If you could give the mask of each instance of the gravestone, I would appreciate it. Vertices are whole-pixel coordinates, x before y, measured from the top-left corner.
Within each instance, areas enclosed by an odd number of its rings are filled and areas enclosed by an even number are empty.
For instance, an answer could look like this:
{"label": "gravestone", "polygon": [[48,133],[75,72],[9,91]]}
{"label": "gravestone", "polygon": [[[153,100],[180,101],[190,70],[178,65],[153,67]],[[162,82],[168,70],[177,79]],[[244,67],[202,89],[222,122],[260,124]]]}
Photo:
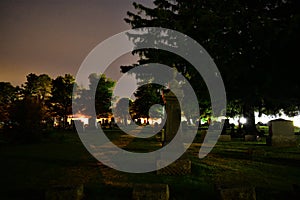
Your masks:
{"label": "gravestone", "polygon": [[181,122],[181,111],[179,103],[176,97],[173,93],[169,91],[164,95],[166,103],[167,120],[166,121],[166,131],[165,140],[167,143],[171,141],[174,138],[178,131],[179,126]]}
{"label": "gravestone", "polygon": [[77,128],[78,132],[84,132],[84,123],[80,120],[72,120],[73,131],[76,131]]}
{"label": "gravestone", "polygon": [[270,142],[272,146],[286,147],[291,146],[297,146],[297,138],[294,132],[294,129],[293,122],[289,120],[280,119],[276,119],[269,122],[269,132]]}
{"label": "gravestone", "polygon": [[47,200],[63,200],[68,199],[79,200],[83,199],[84,195],[84,188],[82,184],[78,185],[58,185],[52,186],[46,191],[45,198]]}
{"label": "gravestone", "polygon": [[[166,124],[166,128],[164,136],[164,140],[163,145],[167,145],[176,135],[178,131],[183,131],[179,129],[181,121],[181,111],[179,101],[181,101],[183,97],[183,93],[181,93],[177,91],[177,97],[175,96],[173,92],[167,91],[165,92],[164,93],[164,99],[166,106],[167,117]],[[191,161],[186,158],[182,157],[174,162],[168,166],[157,171],[157,174],[170,175],[181,175],[190,174],[191,172]],[[157,167],[159,168],[165,165],[163,164],[167,161],[162,159],[157,161]],[[172,149],[168,148],[168,152],[169,150],[172,154],[172,151],[178,151],[178,148],[184,148],[183,143],[182,146],[176,146],[176,149]]]}
{"label": "gravestone", "polygon": [[244,137],[245,141],[257,141],[257,136],[255,135],[245,135]]}
{"label": "gravestone", "polygon": [[73,120],[71,121],[72,129],[75,133],[76,129],[80,132],[84,132],[84,123],[82,121],[78,120]]}
{"label": "gravestone", "polygon": [[231,188],[219,189],[219,193],[220,197],[221,200],[256,200],[256,195],[255,188],[253,187],[239,187],[235,188]]}
{"label": "gravestone", "polygon": [[[188,159],[180,158],[168,166],[161,169],[157,171],[157,174],[160,175],[186,175],[191,173],[191,161]],[[166,165],[165,160],[158,160],[157,163],[157,167],[165,166]]]}
{"label": "gravestone", "polygon": [[93,130],[97,129],[97,125],[96,118],[92,117],[88,119],[88,128],[89,130]]}
{"label": "gravestone", "polygon": [[132,195],[132,199],[135,200],[158,200],[168,200],[170,195],[169,194],[169,188],[167,184],[138,184],[134,186]]}
{"label": "gravestone", "polygon": [[231,135],[220,135],[218,139],[219,142],[227,142],[231,141]]}
{"label": "gravestone", "polygon": [[242,174],[241,174],[237,176],[231,176],[231,178],[225,178],[224,180],[223,176],[217,177],[216,176],[215,183],[215,189],[217,193],[220,200],[256,200],[256,189],[254,183],[248,180],[248,177]]}

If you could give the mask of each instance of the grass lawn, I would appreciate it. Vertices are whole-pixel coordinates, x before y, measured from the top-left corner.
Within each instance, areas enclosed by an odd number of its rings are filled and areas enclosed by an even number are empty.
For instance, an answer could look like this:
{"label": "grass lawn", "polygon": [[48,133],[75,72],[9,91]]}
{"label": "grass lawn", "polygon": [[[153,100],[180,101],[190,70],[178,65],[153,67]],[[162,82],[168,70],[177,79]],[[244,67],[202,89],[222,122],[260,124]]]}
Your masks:
{"label": "grass lawn", "polygon": [[[21,145],[0,143],[0,156],[1,160],[0,171],[0,199],[43,199],[45,192],[51,185],[84,184],[85,199],[131,199],[133,186],[137,183],[169,183],[171,199],[217,199],[217,187],[225,188],[245,186],[252,186],[256,188],[257,199],[298,199],[297,189],[300,185],[300,147],[286,148],[277,148],[264,145],[264,141],[258,142],[245,142],[238,138],[230,142],[219,142],[208,156],[201,160],[197,156],[201,144],[199,142],[197,137],[186,154],[192,162],[192,174],[187,176],[174,176],[158,175],[154,172],[142,174],[133,174],[116,171],[101,164],[90,155],[83,146],[76,133],[70,132],[54,132],[41,142],[36,144],[27,144]],[[123,149],[144,152],[148,149],[153,150],[159,148],[158,137],[153,137],[147,140],[135,139],[124,145],[124,140],[130,140],[128,136],[119,131],[107,131],[106,134],[118,145],[123,144]]]}

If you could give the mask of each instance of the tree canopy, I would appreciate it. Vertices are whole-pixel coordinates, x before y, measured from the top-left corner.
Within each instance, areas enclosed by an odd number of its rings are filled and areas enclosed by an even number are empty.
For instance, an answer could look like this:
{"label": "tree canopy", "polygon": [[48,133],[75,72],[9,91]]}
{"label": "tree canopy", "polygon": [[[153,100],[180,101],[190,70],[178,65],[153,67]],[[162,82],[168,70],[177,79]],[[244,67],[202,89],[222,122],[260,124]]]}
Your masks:
{"label": "tree canopy", "polygon": [[[214,0],[210,1],[200,0],[185,1],[181,0],[154,0],[154,7],[150,8],[138,3],[133,3],[136,12],[128,12],[128,17],[124,20],[134,28],[150,26],[162,27],[177,30],[191,37],[201,44],[211,55],[218,67],[224,80],[228,101],[228,115],[242,114],[248,118],[249,129],[254,128],[254,110],[264,113],[277,113],[282,109],[288,114],[296,114],[299,110],[299,79],[295,72],[299,63],[296,54],[299,41],[299,26],[300,12],[299,1],[295,0]],[[139,65],[148,62],[159,62],[174,67],[190,80],[190,82],[198,96],[200,109],[205,111],[209,105],[206,87],[200,77],[191,66],[182,59],[167,52],[149,49],[135,51],[140,55]],[[123,72],[131,67],[122,67]]]}
{"label": "tree canopy", "polygon": [[75,80],[73,76],[69,74],[65,74],[64,76],[58,76],[56,79],[52,80],[52,94],[51,99],[52,109],[53,113],[60,117],[64,119],[64,123],[63,126],[66,126],[67,120],[67,115],[70,115],[72,112],[72,98],[73,88],[78,86],[75,85]]}
{"label": "tree canopy", "polygon": [[135,118],[146,118],[148,119],[150,117],[149,112],[151,106],[155,104],[163,104],[163,101],[161,96],[160,91],[161,86],[154,84],[147,84],[138,88],[138,89],[134,94],[134,95],[136,98],[134,102],[133,101],[132,109],[136,114]]}
{"label": "tree canopy", "polygon": [[16,99],[16,88],[13,86],[8,82],[0,82],[0,113],[1,113],[0,117],[0,121],[5,122],[9,121],[10,120],[9,113],[11,106]]}
{"label": "tree canopy", "polygon": [[[115,82],[112,80],[108,78],[106,78],[105,74],[101,74],[99,75],[95,73],[89,75],[89,80],[90,84],[88,89],[84,88],[79,88],[78,91],[79,91],[78,98],[75,99],[76,104],[77,104],[76,108],[78,108],[78,112],[79,112],[86,115],[91,115],[92,113],[93,108],[90,106],[94,106],[96,111],[96,115],[102,117],[108,117],[111,113],[111,107],[112,95],[113,87],[115,86]],[[86,103],[91,101],[91,99],[94,95],[95,101],[95,103],[92,103],[87,105]]]}

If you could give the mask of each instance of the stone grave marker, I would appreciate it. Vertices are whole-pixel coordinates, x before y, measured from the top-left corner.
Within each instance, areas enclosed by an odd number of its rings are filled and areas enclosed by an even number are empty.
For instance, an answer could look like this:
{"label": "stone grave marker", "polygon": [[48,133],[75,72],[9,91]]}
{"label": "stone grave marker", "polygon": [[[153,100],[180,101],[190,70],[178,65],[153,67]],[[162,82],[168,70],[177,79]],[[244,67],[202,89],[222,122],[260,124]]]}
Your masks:
{"label": "stone grave marker", "polygon": [[245,175],[241,174],[237,176],[231,176],[230,180],[226,178],[224,179],[221,175],[220,177],[216,177],[215,182],[215,189],[217,193],[220,200],[256,200],[256,187],[253,182],[250,181]]}
{"label": "stone grave marker", "polygon": [[88,129],[91,130],[96,130],[97,129],[97,125],[96,118],[92,117],[88,119]]}
{"label": "stone grave marker", "polygon": [[78,185],[56,185],[49,187],[45,194],[45,199],[48,200],[63,200],[68,199],[79,200],[83,199],[84,195],[84,188],[82,184]]}
{"label": "stone grave marker", "polygon": [[244,137],[245,141],[257,141],[257,136],[255,135],[245,135]]}
{"label": "stone grave marker", "polygon": [[288,120],[281,119],[277,119],[275,120],[271,120],[269,123],[269,136],[270,140],[269,140],[272,146],[297,146],[297,138],[294,132],[294,129],[293,122]]}
{"label": "stone grave marker", "polygon": [[[177,97],[171,92],[169,91],[164,94],[164,98],[166,105],[167,118],[166,123],[166,127],[164,140],[163,145],[167,144],[174,138],[178,131],[179,126],[181,122],[181,111],[179,101],[183,98],[183,94],[182,93],[182,97],[178,96]],[[157,171],[157,174],[170,175],[181,175],[190,174],[191,172],[191,161],[186,158],[181,158],[179,159],[168,166]],[[158,160],[157,163],[157,167],[161,167],[165,160]],[[176,150],[174,148],[174,151],[178,151],[178,148],[184,148],[183,144],[182,146],[178,146]],[[171,151],[172,153],[172,149],[168,149]]]}
{"label": "stone grave marker", "polygon": [[255,188],[253,187],[238,187],[234,188],[231,188],[219,189],[219,193],[220,197],[221,200],[256,200],[256,195]]}
{"label": "stone grave marker", "polygon": [[227,142],[231,141],[231,135],[220,135],[218,139],[219,142]]}
{"label": "stone grave marker", "polygon": [[[73,120],[71,121],[72,129],[75,133],[76,129],[77,127],[77,130],[80,132],[84,132],[84,123],[80,120]],[[76,124],[76,127],[75,126]]]}
{"label": "stone grave marker", "polygon": [[135,200],[168,200],[170,195],[169,194],[169,188],[167,184],[138,184],[134,186],[132,195],[132,199]]}
{"label": "stone grave marker", "polygon": [[[231,129],[230,128],[230,126],[229,119],[225,119],[224,121],[223,119],[224,124],[222,128],[221,136],[220,134],[218,140],[218,141],[223,142],[227,142],[231,141],[231,135],[229,134],[227,134],[227,130]],[[220,127],[221,130],[221,124],[219,125]]]}

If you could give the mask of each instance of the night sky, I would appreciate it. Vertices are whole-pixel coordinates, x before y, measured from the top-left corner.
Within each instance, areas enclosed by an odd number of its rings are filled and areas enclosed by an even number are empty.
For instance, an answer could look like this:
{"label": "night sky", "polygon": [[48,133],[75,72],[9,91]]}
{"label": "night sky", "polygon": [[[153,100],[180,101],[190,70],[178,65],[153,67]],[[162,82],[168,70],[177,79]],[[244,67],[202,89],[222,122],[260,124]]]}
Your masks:
{"label": "night sky", "polygon": [[[75,75],[82,62],[89,52],[98,44],[102,41],[113,35],[130,28],[123,19],[127,16],[126,13],[128,10],[133,11],[132,0],[46,0],[0,0],[0,7],[0,81],[10,82],[14,85],[19,85],[25,82],[27,74],[32,73],[40,74],[45,73],[54,78],[59,75],[63,75],[67,73]],[[135,58],[128,55],[117,60],[112,65],[109,76],[116,79],[121,76],[119,65],[127,65],[134,62]],[[135,0],[146,5],[152,5],[152,0]]]}

